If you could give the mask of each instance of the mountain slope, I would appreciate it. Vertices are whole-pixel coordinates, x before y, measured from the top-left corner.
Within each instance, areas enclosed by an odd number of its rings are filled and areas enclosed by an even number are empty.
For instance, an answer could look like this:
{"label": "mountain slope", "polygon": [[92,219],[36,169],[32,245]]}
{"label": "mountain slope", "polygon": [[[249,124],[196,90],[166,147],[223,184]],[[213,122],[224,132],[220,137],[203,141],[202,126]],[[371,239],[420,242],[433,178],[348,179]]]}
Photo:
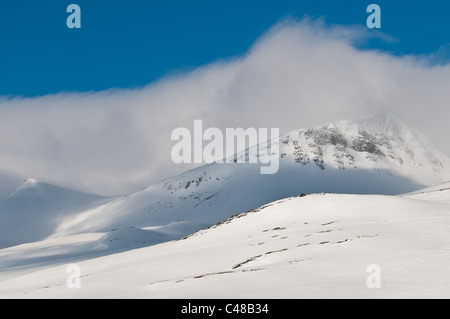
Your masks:
{"label": "mountain slope", "polygon": [[[81,269],[81,289],[68,289],[65,283],[67,278],[66,265],[50,267],[21,276],[0,273],[0,297],[37,298],[143,298],[251,298],[448,298],[450,294],[449,248],[450,215],[449,210],[450,190],[443,190],[438,193],[448,201],[434,201],[432,192],[408,196],[318,194],[279,200],[249,212],[237,215],[210,228],[183,239],[103,257],[77,262]],[[369,289],[367,281],[372,272],[368,272],[369,264],[380,268],[380,289]]]}
{"label": "mountain slope", "polygon": [[[343,285],[350,296],[427,296],[450,295],[447,282],[438,280],[449,275],[442,265],[448,264],[448,243],[450,194],[447,183],[420,190],[419,188],[448,181],[450,161],[425,138],[391,117],[377,115],[352,121],[344,121],[288,133],[280,138],[280,169],[276,175],[260,175],[260,164],[210,164],[165,180],[128,196],[104,198],[29,180],[0,202],[0,296],[63,296],[72,297],[81,291],[71,291],[65,287],[66,269],[61,266],[74,261],[82,265],[85,289],[77,296],[140,297],[197,297],[226,296],[277,297],[341,296]],[[381,265],[387,290],[367,290],[365,282],[368,264]],[[414,192],[399,196],[384,195]],[[236,156],[245,157],[248,150]],[[423,289],[413,293],[414,286]],[[354,193],[349,195],[323,193]]]}
{"label": "mountain slope", "polygon": [[58,225],[66,218],[73,216],[93,206],[101,205],[112,198],[98,196],[39,182],[32,179],[28,179],[13,192],[0,201],[0,247],[4,247],[29,242],[41,240],[53,233]]}
{"label": "mountain slope", "polygon": [[[44,239],[49,236],[57,237],[87,233],[105,233],[105,247],[128,248],[180,238],[228,218],[234,214],[250,210],[276,200],[305,193],[401,194],[450,180],[450,160],[423,136],[413,131],[400,121],[385,115],[375,115],[351,121],[343,121],[313,128],[293,131],[280,137],[280,164],[278,174],[260,175],[260,164],[209,164],[168,179],[127,196],[112,198],[99,197],[29,180],[0,203],[0,248]],[[236,155],[244,158],[249,150]]]}
{"label": "mountain slope", "polygon": [[380,171],[405,178],[422,185],[434,185],[450,178],[450,162],[447,156],[436,148],[424,135],[414,131],[398,120],[385,114],[377,114],[350,121],[343,121],[336,123],[332,123],[312,129],[300,130],[288,134],[282,138],[284,156],[288,157],[298,163],[303,165],[314,164],[322,170],[331,169],[343,170],[348,169],[363,169]]}
{"label": "mountain slope", "polygon": [[[427,186],[450,180],[450,160],[424,137],[414,132],[401,122],[385,115],[376,115],[355,120],[333,123],[311,129],[299,130],[286,134],[280,138],[280,167],[278,173],[273,175],[260,175],[259,164],[223,164],[215,163],[195,169],[153,185],[139,192],[117,199],[97,208],[86,211],[72,219],[65,220],[55,232],[60,235],[97,231],[107,231],[115,227],[141,227],[172,225],[181,221],[190,225],[189,231],[219,222],[233,214],[249,210],[275,200],[306,193],[395,194],[410,192]],[[175,238],[189,234],[183,229],[171,233]],[[236,156],[245,157],[248,150]]]}

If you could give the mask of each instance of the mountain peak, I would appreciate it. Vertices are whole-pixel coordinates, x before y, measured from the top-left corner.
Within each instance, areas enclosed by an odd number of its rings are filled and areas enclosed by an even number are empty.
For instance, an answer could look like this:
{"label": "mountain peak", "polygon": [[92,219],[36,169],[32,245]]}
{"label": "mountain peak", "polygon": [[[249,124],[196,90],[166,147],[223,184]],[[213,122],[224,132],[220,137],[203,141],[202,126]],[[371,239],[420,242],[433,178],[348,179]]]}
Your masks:
{"label": "mountain peak", "polygon": [[36,180],[31,178],[29,178],[25,180],[20,187],[24,186],[25,187],[34,187],[38,185],[40,183]]}
{"label": "mountain peak", "polygon": [[40,183],[36,180],[31,178],[27,178],[29,179],[24,180],[16,189],[9,194],[6,198],[8,198],[15,195],[16,194],[26,190],[35,189]]}
{"label": "mountain peak", "polygon": [[423,182],[430,185],[441,182],[450,176],[450,159],[442,152],[435,147],[427,137],[411,129],[407,125],[390,114],[382,113],[376,113],[353,120],[334,122],[308,129],[302,129],[288,133],[281,138],[281,144],[280,153],[285,162],[294,162],[303,166],[316,166],[322,170],[331,169],[343,170],[348,169],[360,169],[374,171],[383,171],[395,175],[400,175],[410,177],[419,182]]}
{"label": "mountain peak", "polygon": [[42,182],[32,178],[28,178],[19,186],[4,199],[8,199],[17,198],[23,200],[24,197],[28,198],[32,198],[41,200],[50,197],[55,197],[55,201],[59,198],[84,197],[82,196],[90,197],[94,198],[95,197],[101,198],[102,196],[84,193],[76,190]]}
{"label": "mountain peak", "polygon": [[58,186],[40,182],[34,179],[27,179],[14,191],[0,201],[0,249],[2,248],[43,239],[51,235],[58,226],[61,220],[95,206],[100,205],[112,199],[110,198],[87,194],[74,190]]}

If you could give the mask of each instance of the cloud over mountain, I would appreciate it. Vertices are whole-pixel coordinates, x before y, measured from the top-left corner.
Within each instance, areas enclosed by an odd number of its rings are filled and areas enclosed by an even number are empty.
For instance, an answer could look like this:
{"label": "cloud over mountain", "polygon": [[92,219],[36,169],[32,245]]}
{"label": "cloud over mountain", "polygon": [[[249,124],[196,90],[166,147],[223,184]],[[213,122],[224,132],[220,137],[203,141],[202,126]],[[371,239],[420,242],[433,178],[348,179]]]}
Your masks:
{"label": "cloud over mountain", "polygon": [[[126,89],[79,93],[62,92],[58,94],[31,98],[15,97],[0,97],[0,177],[3,171],[10,177],[15,174],[103,195],[127,193],[163,178],[186,170],[187,166],[177,166],[171,162],[170,151],[173,144],[170,138],[171,131],[178,127],[192,128],[194,119],[202,119],[205,126],[225,127],[278,127],[282,133],[339,119],[351,118],[377,110],[389,111],[414,128],[427,134],[444,150],[450,150],[447,138],[450,129],[448,125],[450,92],[450,65],[441,63],[437,66],[431,63],[433,57],[395,56],[385,52],[358,49],[357,45],[368,38],[366,29],[326,25],[320,21],[304,20],[300,22],[289,20],[275,26],[259,39],[245,55],[215,62],[183,74],[173,74],[142,88]],[[387,35],[378,35],[386,40],[391,40]]]}

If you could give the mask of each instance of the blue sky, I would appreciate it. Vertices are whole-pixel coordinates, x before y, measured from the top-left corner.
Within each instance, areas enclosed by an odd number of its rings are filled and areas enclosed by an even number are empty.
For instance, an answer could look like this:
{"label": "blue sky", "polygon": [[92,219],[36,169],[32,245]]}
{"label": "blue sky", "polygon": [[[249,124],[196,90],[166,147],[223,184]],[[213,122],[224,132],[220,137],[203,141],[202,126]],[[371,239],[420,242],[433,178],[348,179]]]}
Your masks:
{"label": "blue sky", "polygon": [[[193,167],[174,164],[170,157],[172,145],[171,132],[178,127],[192,128],[193,120],[202,119],[206,127],[228,128],[239,127],[279,128],[281,134],[333,121],[350,119],[380,111],[389,112],[432,139],[450,155],[449,133],[450,33],[447,1],[375,1],[381,8],[381,32],[366,28],[367,7],[373,1],[301,0],[255,1],[242,0],[168,1],[38,0],[4,1],[0,6],[0,181],[0,195],[15,188],[25,177],[98,194],[113,195],[129,193]],[[81,29],[67,29],[67,9],[72,2],[81,6]]]}
{"label": "blue sky", "polygon": [[[0,6],[0,95],[15,96],[38,96],[66,91],[73,92],[97,91],[112,88],[130,88],[144,86],[168,74],[186,71],[211,62],[245,53],[256,39],[276,23],[285,18],[301,18],[305,15],[315,18],[323,17],[327,24],[356,25],[364,26],[367,17],[366,6],[372,2],[380,5],[382,12],[382,27],[381,31],[395,38],[396,42],[369,41],[365,46],[390,52],[395,55],[437,53],[438,57],[445,60],[450,54],[450,25],[448,1],[431,0],[427,1],[338,1],[334,0],[318,1],[285,0],[271,1],[214,0],[200,1],[136,1],[74,0],[70,1],[52,0],[19,0],[4,2]],[[78,4],[81,8],[82,29],[68,29],[66,25],[66,7],[72,3]]]}

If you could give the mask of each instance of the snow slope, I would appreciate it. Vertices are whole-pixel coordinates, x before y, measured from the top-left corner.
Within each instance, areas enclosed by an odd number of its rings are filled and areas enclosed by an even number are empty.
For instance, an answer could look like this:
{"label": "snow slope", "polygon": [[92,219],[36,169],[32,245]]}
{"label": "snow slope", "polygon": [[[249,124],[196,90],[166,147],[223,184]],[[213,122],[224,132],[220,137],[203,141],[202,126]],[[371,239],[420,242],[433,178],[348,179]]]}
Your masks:
{"label": "snow slope", "polygon": [[[450,160],[423,136],[414,132],[401,122],[387,115],[375,115],[351,121],[337,122],[314,128],[290,132],[280,138],[280,167],[278,173],[273,175],[260,175],[260,164],[225,164],[215,163],[198,168],[168,179],[137,192],[83,212],[71,218],[65,219],[54,232],[55,237],[86,232],[104,232],[113,228],[170,226],[173,239],[187,235],[192,231],[218,222],[234,214],[252,209],[272,201],[304,193],[317,193],[321,192],[363,194],[399,194],[409,192],[450,180]],[[184,226],[175,229],[174,223],[180,223]],[[247,152],[241,152],[237,157],[244,157]]]}
{"label": "snow slope", "polygon": [[84,193],[36,181],[32,179],[28,179],[13,192],[0,201],[0,248],[28,242],[38,241],[43,239],[53,233],[59,224],[62,221],[93,206],[97,206],[113,199],[110,197],[103,197]]}
{"label": "snow slope", "polygon": [[[250,210],[276,200],[305,193],[397,194],[409,192],[450,180],[450,160],[424,137],[390,116],[377,114],[351,121],[342,121],[313,128],[293,131],[280,137],[280,167],[278,173],[273,175],[260,175],[260,164],[225,164],[215,163],[197,168],[148,187],[130,195],[112,198],[99,197],[31,180],[27,181],[14,192],[0,202],[0,248],[53,238],[81,235],[88,233],[102,234],[103,245],[84,247],[85,254],[91,256],[99,253],[133,248],[176,239],[219,222],[235,214]],[[249,150],[239,153],[237,157],[245,157]],[[73,255],[78,255],[79,248],[74,247]],[[131,240],[122,238],[136,238]]]}
{"label": "snow slope", "polygon": [[[0,298],[218,298],[450,298],[450,270],[447,266],[450,262],[450,189],[405,196],[325,194],[317,194],[280,200],[251,211],[230,218],[214,226],[183,239],[87,260],[67,259],[81,267],[81,289],[69,289],[65,284],[70,273],[66,272],[67,264],[30,269],[22,273],[20,267],[14,267],[0,272]],[[0,264],[4,264],[8,249],[25,255],[40,246],[42,254],[44,246],[58,245],[58,249],[71,251],[74,240],[52,238],[37,244],[27,244],[0,251]],[[369,289],[366,283],[369,276],[367,266],[377,264],[380,270],[381,289]],[[103,241],[100,234],[85,234],[84,242],[98,243]]]}

